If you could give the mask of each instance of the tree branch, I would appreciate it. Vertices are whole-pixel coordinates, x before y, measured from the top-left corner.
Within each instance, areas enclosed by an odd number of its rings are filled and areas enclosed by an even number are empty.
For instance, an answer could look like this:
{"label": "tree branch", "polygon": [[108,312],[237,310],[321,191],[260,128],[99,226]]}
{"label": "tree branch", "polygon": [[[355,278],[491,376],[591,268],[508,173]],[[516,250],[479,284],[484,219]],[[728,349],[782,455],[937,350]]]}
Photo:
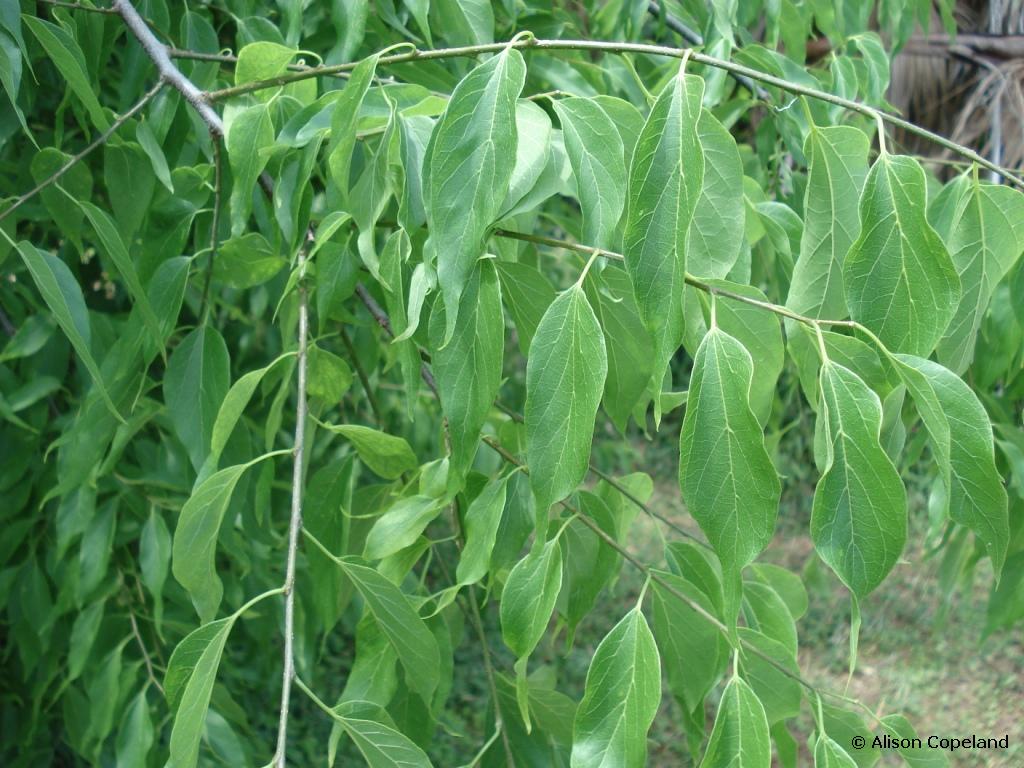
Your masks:
{"label": "tree branch", "polygon": [[[1024,180],[1012,176],[1012,172],[986,159],[977,152],[908,121],[865,104],[786,80],[737,63],[687,49],[653,44],[584,40],[548,40],[524,36],[510,41],[439,49],[412,51],[380,57],[377,66],[383,66],[416,61],[475,56],[480,54],[498,52],[509,48],[560,51],[578,50],[617,53],[635,53],[681,59],[688,56],[691,61],[746,77],[788,92],[826,102],[888,123],[937,144],[974,162],[989,170],[1006,176],[1012,184],[1024,190]],[[212,102],[315,77],[331,75],[352,70],[359,62],[309,68],[305,71],[208,92],[204,96]]]}
{"label": "tree branch", "polygon": [[208,102],[204,93],[181,72],[169,57],[167,49],[155,36],[142,18],[128,0],[113,0],[112,9],[119,13],[127,26],[142,46],[147,55],[155,65],[161,78],[181,93],[216,137],[224,137],[224,127],[221,118]]}
{"label": "tree branch", "polygon": [[69,170],[93,151],[107,142],[110,138],[122,125],[141,111],[160,90],[165,82],[161,79],[134,105],[126,112],[115,120],[110,126],[92,142],[77,154],[72,157],[59,169],[55,173],[15,200],[10,206],[0,213],[0,221],[4,220],[16,209],[43,190],[57,181]]}

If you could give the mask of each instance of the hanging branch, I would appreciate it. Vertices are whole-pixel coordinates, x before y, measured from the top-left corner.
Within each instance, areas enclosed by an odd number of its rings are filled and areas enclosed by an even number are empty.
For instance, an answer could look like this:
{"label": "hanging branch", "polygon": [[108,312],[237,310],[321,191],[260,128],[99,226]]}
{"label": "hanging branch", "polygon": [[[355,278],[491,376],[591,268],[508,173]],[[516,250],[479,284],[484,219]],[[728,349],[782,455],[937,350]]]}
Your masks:
{"label": "hanging branch", "polygon": [[[971,149],[899,117],[879,110],[866,104],[792,82],[740,64],[684,48],[638,43],[583,40],[559,40],[539,39],[525,35],[511,41],[428,50],[415,50],[379,57],[377,66],[383,66],[416,61],[475,56],[485,53],[499,52],[508,48],[565,51],[577,50],[616,53],[634,53],[682,59],[688,56],[693,62],[747,77],[794,94],[816,99],[883,121],[937,144],[974,162],[989,170],[1005,176],[1017,187],[1024,189],[1024,180],[1011,176],[1012,172],[993,163]],[[358,62],[309,68],[304,71],[207,92],[204,98],[213,102],[320,76],[334,75],[354,69]]]}
{"label": "hanging branch", "polygon": [[8,217],[11,213],[43,190],[56,182],[73,167],[96,149],[105,144],[122,125],[141,111],[161,89],[165,85],[162,77],[144,96],[125,113],[112,122],[109,128],[102,133],[92,142],[77,154],[73,156],[60,168],[46,179],[18,198],[7,208],[0,213],[0,222]]}
{"label": "hanging branch", "polygon": [[112,9],[120,14],[126,25],[131,31],[155,66],[161,78],[170,85],[179,91],[206,124],[213,135],[217,138],[224,137],[224,127],[221,118],[208,102],[203,92],[177,68],[169,56],[166,47],[157,39],[143,19],[128,0],[113,0]]}

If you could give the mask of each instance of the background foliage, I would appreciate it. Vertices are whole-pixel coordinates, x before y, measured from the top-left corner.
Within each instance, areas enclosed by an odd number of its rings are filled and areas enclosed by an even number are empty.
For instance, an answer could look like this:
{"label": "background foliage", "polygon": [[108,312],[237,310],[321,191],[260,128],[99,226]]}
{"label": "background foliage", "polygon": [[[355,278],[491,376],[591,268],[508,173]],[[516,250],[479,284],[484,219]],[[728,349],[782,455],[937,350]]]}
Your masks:
{"label": "background foliage", "polygon": [[[950,630],[974,640],[1008,635],[1024,616],[1024,377],[1024,181],[999,165],[998,140],[975,152],[896,119],[886,99],[892,57],[924,30],[956,32],[955,8],[944,2],[545,3],[456,0],[334,3],[148,0],[136,5],[19,1],[0,6],[2,112],[0,439],[3,759],[7,765],[392,765],[770,765],[873,765],[880,751],[849,748],[855,734],[913,735],[912,720],[807,678],[801,633],[839,579],[851,677],[861,622],[872,624],[872,591],[934,562],[942,616],[956,591],[985,592],[984,618]],[[793,563],[784,546],[808,530],[817,552]],[[909,765],[945,765],[942,752],[899,750]],[[689,515],[665,513],[666,488],[680,489]],[[942,163],[904,152],[915,151],[948,150]]]}

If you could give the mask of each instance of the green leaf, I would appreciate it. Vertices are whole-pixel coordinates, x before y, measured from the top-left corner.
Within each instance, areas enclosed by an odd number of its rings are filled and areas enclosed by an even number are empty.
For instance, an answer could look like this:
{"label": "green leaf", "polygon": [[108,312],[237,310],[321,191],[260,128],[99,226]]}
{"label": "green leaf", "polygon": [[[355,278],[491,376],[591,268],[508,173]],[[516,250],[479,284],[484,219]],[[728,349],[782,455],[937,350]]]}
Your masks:
{"label": "green leaf", "polygon": [[227,638],[237,618],[233,616],[206,624],[193,631],[176,647],[170,659],[164,685],[169,707],[175,716],[170,738],[170,753],[167,768],[193,768],[197,765],[199,749],[216,675]]}
{"label": "green leaf", "polygon": [[455,328],[460,299],[476,262],[482,254],[485,234],[500,212],[514,169],[517,141],[515,114],[516,101],[525,83],[526,66],[518,50],[506,48],[473,70],[458,84],[434,130],[426,155],[424,185],[430,240],[436,257],[438,277],[446,310],[445,342],[451,341]]}
{"label": "green leaf", "polygon": [[580,285],[576,284],[561,294],[546,311],[538,327],[527,363],[525,417],[527,453],[531,485],[536,499],[538,519],[546,521],[549,507],[570,494],[583,479],[587,471],[596,415],[607,375],[607,354],[602,330]]}
{"label": "green leaf", "polygon": [[647,733],[657,713],[661,699],[660,659],[654,638],[638,606],[629,612],[608,634],[597,647],[587,675],[584,695],[576,713],[571,760],[572,768],[587,768],[612,765],[624,768],[640,768],[646,764]]}
{"label": "green leaf", "polygon": [[354,584],[384,633],[392,644],[405,671],[408,685],[426,702],[430,702],[439,682],[440,658],[436,639],[414,608],[407,596],[392,583],[376,571],[349,558],[339,560],[339,564]]}
{"label": "green leaf", "polygon": [[451,440],[451,458],[448,487],[453,491],[461,487],[477,453],[481,430],[492,408],[501,383],[504,348],[504,322],[498,277],[491,259],[480,260],[472,273],[460,300],[459,321],[448,343],[444,344],[447,311],[442,301],[436,301],[431,315],[429,333],[432,350],[432,366]]}
{"label": "green leaf", "polygon": [[124,421],[112,399],[91,350],[91,333],[88,311],[80,289],[70,269],[61,259],[48,252],[42,251],[26,241],[19,241],[16,246],[38,289],[57,322],[87,369],[96,387],[108,409],[120,422]]}
{"label": "green leaf", "polygon": [[652,597],[654,634],[659,646],[670,690],[688,713],[703,707],[705,698],[715,685],[726,667],[728,660],[728,647],[720,630],[672,592],[677,592],[686,596],[712,616],[718,613],[707,595],[686,579],[674,574],[657,572],[657,579],[652,582]]}
{"label": "green leaf", "polygon": [[547,309],[555,299],[555,292],[549,281],[534,267],[522,263],[497,261],[495,265],[499,277],[502,297],[516,328],[520,350],[524,356],[528,355],[530,347],[538,326]]}
{"label": "green leaf", "polygon": [[441,512],[443,505],[438,499],[430,496],[416,495],[399,500],[378,518],[367,535],[364,556],[366,560],[378,560],[389,556],[413,544],[425,529]]}
{"label": "green leaf", "polygon": [[938,361],[959,375],[973,361],[977,335],[997,285],[1016,262],[1024,246],[1016,231],[1024,217],[1024,195],[1009,186],[981,184],[976,175],[967,173],[946,186],[929,208],[929,218],[945,242],[962,284],[963,296],[949,325],[936,350]]}
{"label": "green leaf", "polygon": [[214,263],[214,275],[217,280],[237,289],[248,289],[265,283],[274,277],[288,263],[280,251],[272,247],[260,233],[248,232],[237,237],[233,237],[220,245]]}
{"label": "green leaf", "polygon": [[[802,697],[802,689],[796,678],[800,673],[794,651],[763,633],[746,627],[739,627],[737,633],[742,645],[740,660],[740,671],[761,702],[769,725],[791,719],[799,714]],[[788,676],[782,669],[789,671]]]}
{"label": "green leaf", "polygon": [[146,764],[149,751],[154,742],[154,729],[146,697],[147,685],[134,697],[129,705],[119,728],[116,740],[116,768],[135,768]]}
{"label": "green leaf", "polygon": [[349,390],[353,381],[353,374],[347,363],[342,358],[315,345],[308,350],[309,360],[308,382],[307,389],[309,396],[332,406],[340,402],[342,398]]}
{"label": "green leaf", "polygon": [[607,266],[599,275],[591,274],[586,284],[588,298],[603,331],[607,347],[608,369],[602,400],[605,410],[621,433],[625,434],[629,417],[638,402],[646,402],[644,395],[651,380],[653,351],[651,342],[640,319],[626,271]]}
{"label": "green leaf", "polygon": [[113,219],[104,211],[86,201],[75,200],[78,206],[82,209],[92,225],[106,253],[120,273],[142,315],[143,321],[151,335],[154,348],[163,351],[164,337],[161,326],[137,272],[133,261]]}
{"label": "green leaf", "polygon": [[[897,748],[900,755],[911,768],[946,768],[949,764],[946,753],[937,748],[930,748],[924,745],[919,748],[911,746]],[[887,733],[898,740],[912,740],[919,736],[907,718],[902,715],[895,714],[886,716],[881,719],[881,724]]]}
{"label": "green leaf", "polygon": [[346,732],[371,768],[430,768],[432,764],[427,756],[414,742],[390,725],[369,718],[342,715],[339,721]]}
{"label": "green leaf", "polygon": [[659,393],[662,378],[670,358],[681,342],[683,330],[682,296],[686,269],[686,242],[690,224],[703,183],[704,159],[697,130],[704,87],[702,78],[680,72],[662,91],[654,105],[640,135],[630,168],[625,219],[624,254],[640,315],[654,342],[653,383]]}
{"label": "green leaf", "polygon": [[960,280],[944,243],[926,219],[926,179],[920,164],[911,157],[882,154],[875,162],[868,174],[860,204],[861,233],[847,255],[843,269],[846,296],[852,318],[871,329],[886,346],[895,351],[926,356],[934,349],[954,315],[961,295]]}
{"label": "green leaf", "polygon": [[582,209],[583,227],[583,242],[599,248],[611,248],[613,235],[621,217],[625,200],[626,176],[622,141],[614,122],[594,99],[574,97],[554,101],[554,107],[560,121],[567,152],[576,178],[577,194]]}
{"label": "green leaf", "polygon": [[951,371],[932,361],[907,355],[896,355],[897,367],[911,394],[927,430],[945,491],[945,505],[951,518],[974,532],[991,558],[997,579],[1002,569],[1010,536],[1007,494],[995,463],[991,422],[984,408],[971,388]]}
{"label": "green leaf", "polygon": [[557,537],[532,550],[514,566],[509,575],[501,596],[500,609],[502,636],[505,643],[520,660],[527,658],[543,636],[552,615],[561,585],[562,575],[562,555]]}
{"label": "green leaf", "polygon": [[860,232],[860,218],[857,205],[867,172],[868,136],[860,129],[847,126],[812,127],[803,149],[809,163],[808,178],[804,201],[804,227],[800,242],[800,253],[794,268],[786,304],[792,310],[809,316],[836,319],[845,318],[848,313],[843,284],[843,266],[847,253]]}
{"label": "green leaf", "polygon": [[486,575],[489,569],[490,561],[506,500],[506,494],[509,474],[502,477],[491,479],[471,503],[466,513],[464,526],[465,534],[465,544],[460,554],[456,575],[457,584],[466,585],[478,582]]}
{"label": "green leaf", "polygon": [[202,622],[209,622],[215,616],[223,595],[223,585],[216,571],[215,562],[218,534],[234,490],[244,471],[268,456],[262,456],[247,463],[231,466],[212,475],[198,486],[182,508],[174,534],[172,548],[172,573],[189,594]]}
{"label": "green leaf", "polygon": [[210,325],[203,325],[189,333],[170,355],[163,383],[164,397],[174,432],[185,446],[193,466],[198,472],[210,452],[214,423],[230,384],[230,360],[226,344],[217,330]]}
{"label": "green leaf", "polygon": [[[46,209],[63,234],[73,242],[78,250],[82,250],[81,237],[82,214],[78,207],[67,205],[67,196],[70,195],[77,200],[89,199],[93,189],[93,178],[86,163],[71,164],[56,183],[41,189],[40,196]],[[72,157],[52,147],[46,147],[37,153],[33,158],[30,165],[30,172],[35,182],[40,185],[68,165]]]}
{"label": "green leaf", "polygon": [[415,470],[418,465],[418,460],[406,440],[371,428],[359,425],[337,425],[321,424],[327,429],[346,438],[353,445],[361,460],[371,471],[385,479],[395,479],[400,477],[403,472]]}
{"label": "green leaf", "polygon": [[[288,65],[297,52],[293,49],[286,46],[271,42],[260,41],[244,45],[238,53],[238,58],[235,68],[235,76],[234,81],[236,85],[272,78],[285,72]],[[264,101],[269,99],[273,93],[272,89],[257,92],[256,96]]]}
{"label": "green leaf", "polygon": [[268,104],[258,104],[237,113],[228,127],[225,141],[232,178],[232,186],[230,200],[232,236],[238,237],[244,230],[252,208],[252,199],[254,187],[269,158],[265,150],[274,143],[274,132]]}
{"label": "green leaf", "polygon": [[743,193],[743,169],[736,143],[729,131],[708,110],[702,110],[697,126],[698,136],[703,154],[705,171],[699,196],[694,209],[686,246],[687,271],[699,277],[710,278],[726,278],[739,256],[744,237],[745,208]]}
{"label": "green leaf", "polygon": [[745,768],[768,768],[771,764],[771,750],[769,730],[763,707],[753,690],[740,677],[733,677],[724,691],[706,752],[700,764],[700,768],[732,768],[739,765]]}
{"label": "green leaf", "polygon": [[825,468],[815,490],[810,529],[818,553],[858,598],[867,595],[884,579],[902,553],[907,531],[906,493],[898,473],[879,443],[882,413],[879,397],[854,373],[840,364],[827,360],[822,366],[820,375],[821,403],[820,423],[826,450]]}
{"label": "green leaf", "polygon": [[548,113],[531,101],[519,100],[516,104],[516,129],[517,137],[515,162],[504,201],[499,207],[499,217],[510,216],[525,209],[521,207],[529,200],[528,194],[537,186],[542,175],[550,164],[552,127],[551,120]]}
{"label": "green leaf", "polygon": [[822,732],[818,737],[814,750],[814,762],[815,768],[856,768],[856,763],[839,744]]}
{"label": "green leaf", "polygon": [[85,56],[75,39],[64,29],[54,24],[29,15],[22,15],[23,22],[32,32],[56,66],[68,87],[82,102],[96,127],[104,131],[111,125],[95,94],[95,90],[88,76]]}
{"label": "green leaf", "polygon": [[163,589],[170,565],[172,549],[172,538],[163,518],[154,507],[143,528],[139,545],[139,557],[140,577],[143,584],[154,598],[154,621],[158,634],[162,631],[161,627],[163,612]]}
{"label": "green leaf", "polygon": [[726,623],[734,622],[738,608],[731,586],[738,580],[740,571],[767,545],[773,533],[781,489],[777,473],[765,448],[762,429],[750,407],[749,398],[753,369],[751,356],[740,342],[714,326],[706,335],[696,353],[680,440],[679,480],[684,499],[721,561],[727,588]]}
{"label": "green leaf", "polygon": [[331,142],[328,152],[328,168],[332,183],[344,200],[348,197],[351,160],[356,140],[356,128],[360,109],[376,70],[378,54],[374,54],[359,62],[353,70],[343,91],[335,104],[331,120]]}

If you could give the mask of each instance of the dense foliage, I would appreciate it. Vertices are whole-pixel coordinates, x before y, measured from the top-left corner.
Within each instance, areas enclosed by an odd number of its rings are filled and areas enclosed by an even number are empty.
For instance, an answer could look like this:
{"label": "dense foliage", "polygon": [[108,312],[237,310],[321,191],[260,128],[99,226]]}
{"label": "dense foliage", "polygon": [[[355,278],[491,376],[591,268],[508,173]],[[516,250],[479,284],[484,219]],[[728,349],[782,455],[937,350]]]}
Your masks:
{"label": "dense foliage", "polygon": [[[696,765],[779,765],[868,766],[880,759],[871,734],[914,735],[910,721],[806,682],[798,666],[798,622],[808,603],[801,575],[759,559],[772,542],[790,469],[808,464],[816,483],[808,528],[818,555],[849,592],[852,673],[864,598],[903,568],[910,516],[918,516],[949,591],[978,577],[991,585],[986,635],[1024,619],[1024,265],[1024,181],[949,141],[952,167],[901,153],[886,124],[941,142],[894,117],[885,99],[891,56],[933,9],[923,2],[586,2],[212,0],[115,0],[114,5],[6,0],[0,7],[2,348],[0,352],[0,579],[4,657],[0,711],[4,765],[140,766],[368,764],[372,766],[644,766],[654,719],[674,717]],[[641,442],[678,444],[678,488],[696,526],[681,526],[648,504],[653,488],[677,484],[627,462]],[[537,648],[568,647],[595,612],[613,613],[612,627],[592,652],[582,691],[567,689]],[[665,547],[651,563],[638,556],[631,533],[641,516],[654,516]],[[942,752],[900,751],[913,766],[946,764]],[[617,586],[623,569],[640,570],[642,588],[629,594]],[[821,34],[831,52],[808,63],[807,41]],[[803,712],[814,732],[799,745],[792,726]]]}

